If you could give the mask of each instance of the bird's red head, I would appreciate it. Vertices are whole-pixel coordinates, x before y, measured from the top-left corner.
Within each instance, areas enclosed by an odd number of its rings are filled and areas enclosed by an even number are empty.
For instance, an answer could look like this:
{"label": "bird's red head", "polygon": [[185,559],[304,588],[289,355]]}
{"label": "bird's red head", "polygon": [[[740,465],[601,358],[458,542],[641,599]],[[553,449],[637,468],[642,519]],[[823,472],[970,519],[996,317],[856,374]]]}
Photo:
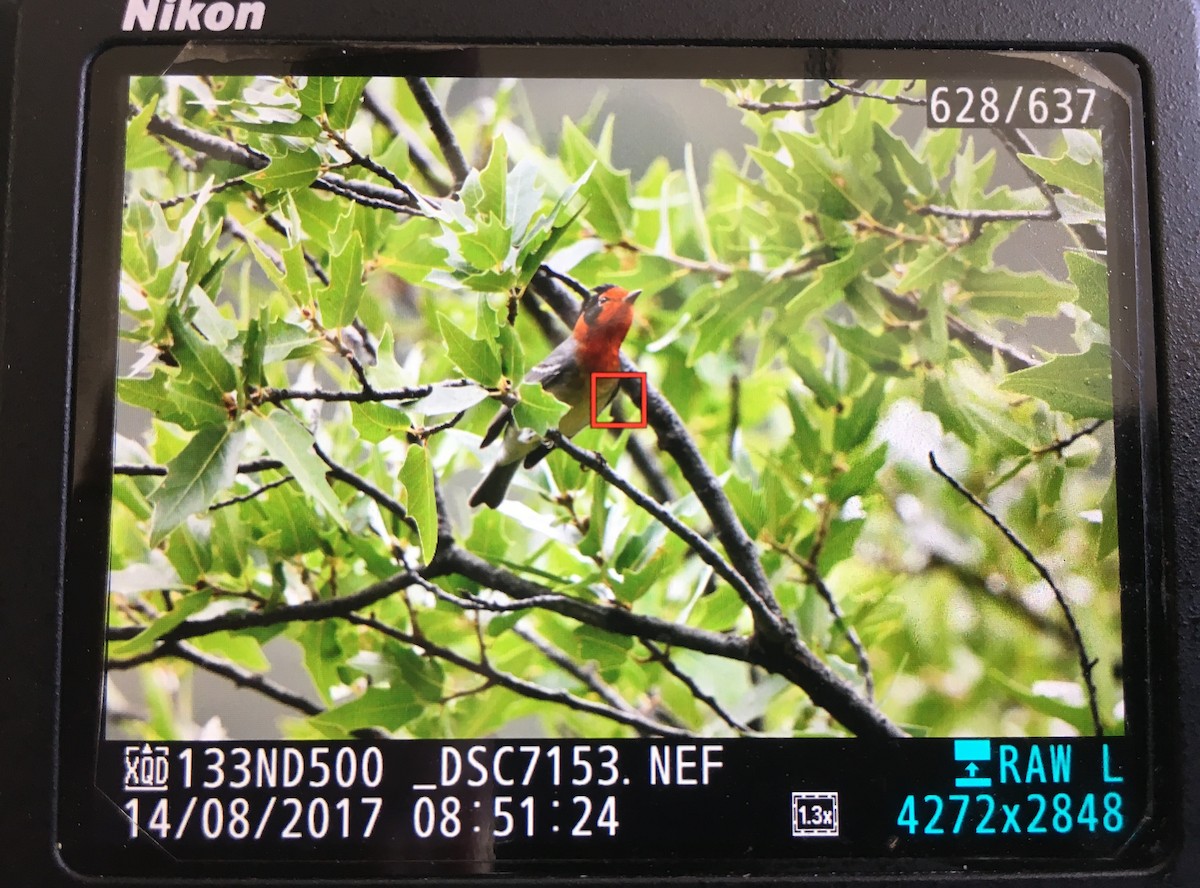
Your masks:
{"label": "bird's red head", "polygon": [[585,301],[574,329],[574,337],[580,340],[598,335],[615,338],[618,344],[623,341],[631,325],[633,317],[633,305],[642,290],[629,291],[621,287],[609,284],[598,286]]}
{"label": "bird's red head", "polygon": [[572,333],[577,345],[576,357],[582,367],[589,372],[610,372],[618,370],[620,365],[619,350],[633,321],[633,304],[640,294],[640,290],[628,291],[618,286],[606,284],[595,288],[585,301]]}

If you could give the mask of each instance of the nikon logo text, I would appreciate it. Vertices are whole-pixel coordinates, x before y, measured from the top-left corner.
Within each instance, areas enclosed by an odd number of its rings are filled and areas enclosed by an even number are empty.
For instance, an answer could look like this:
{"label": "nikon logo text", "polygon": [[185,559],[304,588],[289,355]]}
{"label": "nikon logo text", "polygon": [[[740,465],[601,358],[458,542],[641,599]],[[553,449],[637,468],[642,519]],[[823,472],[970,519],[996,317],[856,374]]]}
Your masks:
{"label": "nikon logo text", "polygon": [[265,2],[241,2],[233,3],[222,0],[215,2],[195,2],[189,0],[127,0],[122,25],[122,31],[192,31],[261,30],[265,11]]}

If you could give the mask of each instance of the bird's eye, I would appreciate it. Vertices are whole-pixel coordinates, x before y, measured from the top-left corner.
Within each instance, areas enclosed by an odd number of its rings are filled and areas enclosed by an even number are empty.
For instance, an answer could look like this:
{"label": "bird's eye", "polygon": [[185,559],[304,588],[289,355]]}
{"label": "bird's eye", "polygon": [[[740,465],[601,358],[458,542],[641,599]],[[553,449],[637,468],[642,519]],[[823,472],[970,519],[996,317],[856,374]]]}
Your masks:
{"label": "bird's eye", "polygon": [[606,297],[604,296],[600,296],[598,301],[602,304],[606,303],[610,300]]}

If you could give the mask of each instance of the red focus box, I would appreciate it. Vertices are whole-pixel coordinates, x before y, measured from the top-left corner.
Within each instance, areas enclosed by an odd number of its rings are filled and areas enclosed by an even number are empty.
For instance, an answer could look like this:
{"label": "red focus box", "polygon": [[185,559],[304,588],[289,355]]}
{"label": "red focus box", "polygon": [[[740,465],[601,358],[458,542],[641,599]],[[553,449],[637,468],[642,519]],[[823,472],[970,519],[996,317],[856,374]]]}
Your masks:
{"label": "red focus box", "polygon": [[[592,428],[625,429],[645,428],[647,424],[647,381],[645,372],[596,372],[591,375],[590,400],[590,424]],[[600,421],[598,417],[597,400],[598,379],[613,379],[617,380],[634,379],[640,380],[640,417],[638,421],[628,422],[621,422],[617,421],[605,422]]]}

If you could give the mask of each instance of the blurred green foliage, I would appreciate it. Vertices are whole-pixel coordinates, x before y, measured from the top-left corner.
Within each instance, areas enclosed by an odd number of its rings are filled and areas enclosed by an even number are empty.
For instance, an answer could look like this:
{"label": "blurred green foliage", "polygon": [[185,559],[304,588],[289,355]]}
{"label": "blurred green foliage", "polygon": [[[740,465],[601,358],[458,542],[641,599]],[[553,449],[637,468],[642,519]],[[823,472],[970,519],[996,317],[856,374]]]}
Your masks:
{"label": "blurred green foliage", "polygon": [[[1102,223],[1103,180],[1097,133],[1075,130],[1044,156],[1009,156],[988,133],[898,125],[915,111],[889,101],[905,84],[874,82],[879,97],[846,97],[817,111],[768,113],[738,109],[740,100],[802,101],[823,83],[711,81],[745,126],[745,156],[716,152],[702,169],[685,144],[635,176],[611,160],[618,117],[564,123],[550,145],[531,129],[516,80],[453,115],[453,126],[473,169],[455,199],[440,195],[413,157],[440,155],[428,122],[402,80],[369,85],[410,131],[397,134],[361,107],[365,78],[142,77],[132,82],[121,281],[121,337],[146,357],[116,382],[125,420],[142,431],[117,440],[117,462],[166,465],[166,478],[117,476],[113,487],[111,624],[147,627],[109,650],[113,658],[141,654],[186,617],[349,595],[433,555],[437,544],[436,477],[461,546],[568,595],[719,632],[750,633],[744,604],[658,522],[562,453],[521,474],[500,511],[467,509],[466,494],[491,456],[477,446],[502,397],[517,399],[520,424],[544,432],[565,408],[521,376],[553,346],[518,300],[544,262],[590,286],[608,282],[646,290],[625,349],[681,414],[759,552],[780,604],[806,644],[847,681],[863,686],[846,628],[853,627],[870,657],[880,709],[915,734],[1036,734],[1092,730],[1064,617],[1035,571],[984,517],[928,469],[929,449],[1023,539],[1067,592],[1093,658],[1107,731],[1120,731],[1120,629],[1111,425],[1112,407],[1105,267],[1090,253],[1068,246],[1063,274],[1008,266],[997,256],[1023,228],[1065,237],[1071,224]],[[297,643],[323,714],[282,723],[287,737],[339,737],[371,725],[408,737],[473,737],[504,729],[556,736],[625,736],[633,730],[604,718],[527,698],[362,626],[337,619],[199,636],[193,646],[257,672],[269,666],[264,643]],[[643,713],[667,712],[690,731],[721,734],[730,729],[637,640],[581,625],[545,610],[482,617],[416,586],[370,607],[375,618],[471,658],[545,686],[596,699],[579,675],[593,675]],[[676,649],[672,659],[737,719],[783,736],[839,732],[797,687],[739,664]],[[181,164],[178,147],[150,130],[153,116],[244,144],[270,159],[258,172],[212,158]],[[186,734],[186,706],[162,682],[192,666],[166,658],[142,667],[150,715],[136,730],[150,738]],[[389,186],[345,151],[347,143],[422,196],[405,212],[367,207],[317,184],[323,175]],[[352,357],[375,391],[434,384],[429,396],[404,401],[271,398],[271,389],[360,391]],[[636,481],[627,436],[588,429],[577,439]],[[661,467],[681,494],[670,511],[703,533],[708,517],[668,457]],[[410,524],[330,474],[322,456],[407,507]],[[1067,331],[1054,346],[989,348],[963,331],[1017,344],[1040,324]],[[1021,168],[1062,190],[1063,220],[1037,221],[1046,199]],[[519,625],[581,666],[566,672],[513,628]],[[1012,218],[978,224],[930,209],[1010,211]],[[836,621],[810,581],[822,576],[846,616]],[[453,575],[435,582],[458,597],[484,591]],[[238,472],[256,458],[281,467]]]}

